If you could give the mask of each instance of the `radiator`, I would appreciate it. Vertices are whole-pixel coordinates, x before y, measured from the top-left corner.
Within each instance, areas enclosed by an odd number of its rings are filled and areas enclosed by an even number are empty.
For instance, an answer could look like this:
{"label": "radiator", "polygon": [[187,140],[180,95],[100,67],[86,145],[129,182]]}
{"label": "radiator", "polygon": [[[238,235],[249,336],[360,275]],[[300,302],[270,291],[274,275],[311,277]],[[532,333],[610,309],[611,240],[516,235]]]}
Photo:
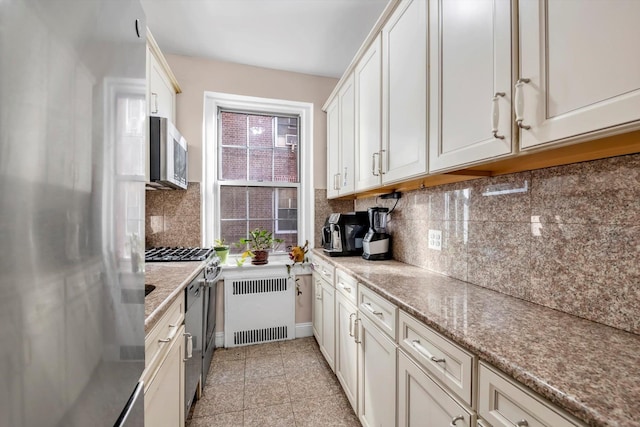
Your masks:
{"label": "radiator", "polygon": [[258,278],[225,278],[224,282],[225,294],[225,321],[224,325],[225,339],[225,347],[233,347],[295,338],[295,284],[293,280],[280,272],[276,271],[271,274],[263,274]]}

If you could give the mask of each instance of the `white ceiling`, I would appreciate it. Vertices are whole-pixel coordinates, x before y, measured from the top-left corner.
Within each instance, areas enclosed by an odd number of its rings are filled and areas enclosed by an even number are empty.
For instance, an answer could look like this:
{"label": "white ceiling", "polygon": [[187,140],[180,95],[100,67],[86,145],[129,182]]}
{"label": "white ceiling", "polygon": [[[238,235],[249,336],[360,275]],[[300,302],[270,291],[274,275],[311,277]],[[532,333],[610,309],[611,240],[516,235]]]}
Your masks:
{"label": "white ceiling", "polygon": [[168,53],[209,58],[224,61],[322,76],[340,77],[343,73],[382,12],[389,0],[141,0],[147,16],[147,24],[162,51]]}

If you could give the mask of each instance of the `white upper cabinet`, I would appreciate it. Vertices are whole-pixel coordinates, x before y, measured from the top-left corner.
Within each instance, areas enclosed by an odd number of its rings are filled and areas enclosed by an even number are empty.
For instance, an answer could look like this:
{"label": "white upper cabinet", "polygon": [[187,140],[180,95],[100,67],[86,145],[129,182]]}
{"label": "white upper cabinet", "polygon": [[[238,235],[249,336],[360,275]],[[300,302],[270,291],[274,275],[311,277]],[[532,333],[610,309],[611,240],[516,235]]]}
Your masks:
{"label": "white upper cabinet", "polygon": [[454,168],[513,153],[511,96],[512,81],[511,0],[431,0],[429,4],[430,59],[429,94],[430,109],[429,128],[429,172]]}
{"label": "white upper cabinet", "polygon": [[168,118],[171,122],[176,123],[176,94],[181,92],[180,86],[165,59],[151,32],[147,29],[147,71],[148,89],[147,98],[149,115]]}
{"label": "white upper cabinet", "polygon": [[338,196],[340,187],[339,174],[340,165],[339,161],[340,155],[340,132],[339,107],[338,98],[336,97],[327,108],[327,168],[327,198],[333,198]]}
{"label": "white upper cabinet", "polygon": [[355,88],[353,74],[342,85],[337,95],[326,109],[327,115],[327,197],[331,198],[351,194],[355,189]]}
{"label": "white upper cabinet", "polygon": [[381,104],[382,100],[381,75],[381,37],[379,34],[355,67],[356,105],[356,170],[357,174],[355,186],[357,191],[361,191],[373,188],[380,185],[381,181],[380,167],[381,131]]}
{"label": "white upper cabinet", "polygon": [[338,95],[340,107],[340,171],[340,188],[339,193],[342,195],[353,193],[355,189],[355,88],[353,76],[351,76],[344,84]]}
{"label": "white upper cabinet", "polygon": [[382,29],[382,52],[383,56],[382,81],[382,151],[381,155],[382,167],[382,183],[398,182],[427,172],[427,2],[423,0],[402,0]]}
{"label": "white upper cabinet", "polygon": [[591,138],[588,134],[597,131],[604,135],[640,127],[640,55],[637,50],[640,39],[640,2],[633,0],[537,0],[528,0],[519,2],[520,46],[520,79],[515,87],[516,119],[521,120],[520,145],[523,149],[572,138],[578,140]]}

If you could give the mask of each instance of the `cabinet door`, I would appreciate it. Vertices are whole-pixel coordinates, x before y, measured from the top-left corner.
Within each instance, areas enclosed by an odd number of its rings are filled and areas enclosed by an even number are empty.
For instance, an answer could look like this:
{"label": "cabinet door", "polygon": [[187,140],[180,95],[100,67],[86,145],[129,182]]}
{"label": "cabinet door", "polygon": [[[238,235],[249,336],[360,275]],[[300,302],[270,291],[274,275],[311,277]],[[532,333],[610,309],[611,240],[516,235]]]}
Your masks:
{"label": "cabinet door", "polygon": [[313,288],[314,292],[312,310],[312,327],[314,336],[321,347],[322,343],[322,280],[317,274],[313,274]]}
{"label": "cabinet door", "polygon": [[381,181],[380,173],[381,127],[381,111],[382,107],[381,78],[381,38],[379,34],[357,65],[355,71],[356,103],[356,180],[355,187],[357,191],[361,191],[379,186]]}
{"label": "cabinet door", "polygon": [[429,2],[430,60],[430,73],[429,168],[430,172],[458,167],[512,153],[511,64],[511,0],[478,0],[471,3],[467,0],[435,0]]}
{"label": "cabinet door", "polygon": [[383,54],[383,117],[382,160],[383,184],[427,173],[427,2],[423,0],[402,0],[383,28],[382,32]]}
{"label": "cabinet door", "polygon": [[152,53],[148,53],[149,67],[149,115],[165,117],[175,123],[175,92],[170,82],[160,64]]}
{"label": "cabinet door", "polygon": [[328,199],[339,196],[340,184],[340,127],[339,129],[340,121],[338,97],[331,102],[327,109],[327,195]]}
{"label": "cabinet door", "polygon": [[419,426],[432,427],[445,426],[472,427],[472,414],[461,406],[432,379],[401,351],[398,351],[398,407],[399,427]]}
{"label": "cabinet door", "polygon": [[184,364],[183,359],[185,352],[183,335],[185,326],[181,326],[171,343],[165,358],[161,364],[148,387],[144,397],[145,415],[145,427],[172,427],[184,425]]}
{"label": "cabinet door", "polygon": [[520,77],[526,81],[516,84],[516,105],[520,94],[521,108],[516,108],[517,118],[522,118],[522,125],[530,128],[520,130],[520,148],[534,147],[549,142],[572,138],[576,140],[589,138],[588,133],[601,130],[602,135],[640,127],[640,57],[637,53],[637,45],[640,38],[640,27],[637,23],[640,12],[640,2],[625,0],[594,0],[586,2],[582,0],[532,0],[519,3],[520,35]]}
{"label": "cabinet door", "polygon": [[344,82],[343,86],[339,92],[340,114],[340,167],[339,171],[340,177],[340,186],[339,194],[342,195],[353,193],[355,186],[355,89],[353,75]]}
{"label": "cabinet door", "polygon": [[322,280],[321,296],[322,294],[322,344],[320,345],[320,349],[332,370],[335,370],[335,329],[334,311],[335,303],[334,299],[335,295],[335,290],[332,285]]}
{"label": "cabinet door", "polygon": [[358,414],[357,405],[357,352],[358,346],[356,341],[355,328],[355,322],[358,312],[354,304],[350,302],[348,298],[339,292],[336,295],[336,316],[335,331],[336,347],[335,370],[336,375],[342,386],[344,391],[356,414]]}
{"label": "cabinet door", "polygon": [[361,326],[358,335],[360,343],[358,365],[358,371],[359,419],[364,427],[388,427],[395,426],[396,420],[396,346],[390,339],[365,317],[360,317],[359,322]]}

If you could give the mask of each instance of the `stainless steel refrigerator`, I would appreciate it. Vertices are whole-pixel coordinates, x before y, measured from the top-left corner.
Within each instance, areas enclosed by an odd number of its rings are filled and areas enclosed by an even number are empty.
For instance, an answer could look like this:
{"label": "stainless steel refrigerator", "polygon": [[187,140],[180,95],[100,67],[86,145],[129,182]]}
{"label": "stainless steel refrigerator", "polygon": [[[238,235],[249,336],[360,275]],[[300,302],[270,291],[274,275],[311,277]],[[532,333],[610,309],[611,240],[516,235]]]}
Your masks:
{"label": "stainless steel refrigerator", "polygon": [[143,426],[143,398],[139,381],[144,365],[144,206],[146,107],[145,24],[143,11],[137,0],[0,0],[0,427],[95,426]]}

